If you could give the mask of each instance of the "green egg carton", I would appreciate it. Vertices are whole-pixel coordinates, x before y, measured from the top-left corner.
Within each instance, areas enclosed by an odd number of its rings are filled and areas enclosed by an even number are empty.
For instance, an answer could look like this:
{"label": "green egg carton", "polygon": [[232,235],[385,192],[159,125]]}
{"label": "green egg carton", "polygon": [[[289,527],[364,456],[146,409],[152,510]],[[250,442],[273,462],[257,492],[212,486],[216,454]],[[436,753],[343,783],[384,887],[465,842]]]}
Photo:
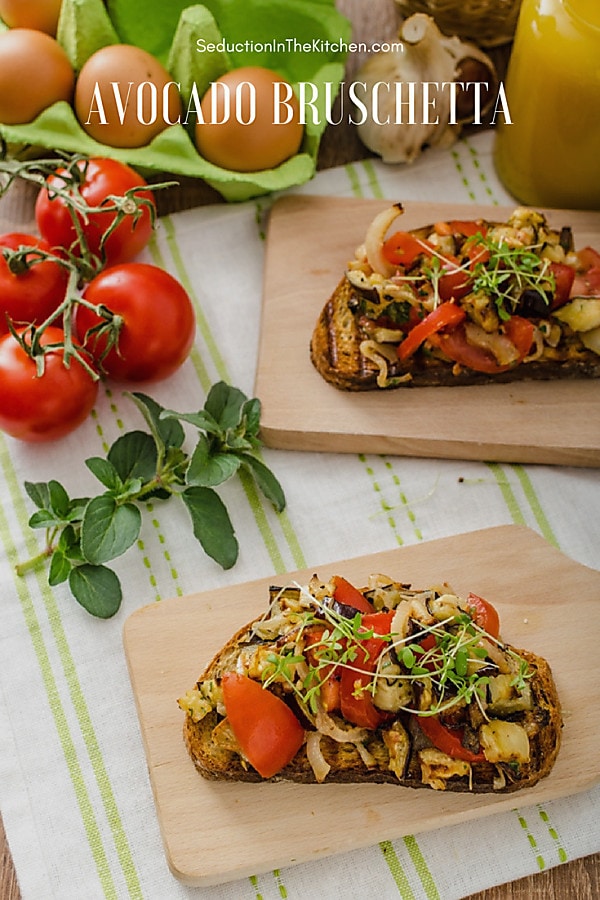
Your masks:
{"label": "green egg carton", "polygon": [[200,98],[212,82],[226,71],[250,64],[272,68],[296,87],[309,82],[316,97],[317,116],[308,115],[303,142],[299,153],[275,168],[251,173],[230,171],[213,165],[199,155],[193,143],[193,127],[196,120],[193,111],[187,124],[170,125],[143,148],[114,148],[92,139],[80,126],[70,105],[64,101],[53,104],[28,125],[0,125],[0,134],[13,156],[27,148],[54,149],[118,159],[145,173],[160,172],[202,179],[229,201],[243,201],[306,182],[314,175],[320,140],[327,124],[327,107],[339,91],[351,36],[351,23],[335,9],[333,0],[207,0],[201,5],[191,5],[179,0],[107,0],[63,0],[57,36],[77,73],[95,51],[108,44],[123,43],[137,45],[160,59],[180,87],[185,111],[194,86]]}

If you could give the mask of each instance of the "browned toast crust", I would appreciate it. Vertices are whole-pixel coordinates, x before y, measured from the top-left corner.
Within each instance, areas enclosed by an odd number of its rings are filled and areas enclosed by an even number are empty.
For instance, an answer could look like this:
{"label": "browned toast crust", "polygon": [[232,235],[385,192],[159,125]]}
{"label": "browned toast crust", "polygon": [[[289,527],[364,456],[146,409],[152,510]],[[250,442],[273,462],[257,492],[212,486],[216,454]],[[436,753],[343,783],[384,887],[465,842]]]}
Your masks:
{"label": "browned toast crust", "polygon": [[[437,355],[417,355],[404,364],[397,360],[389,365],[390,384],[384,388],[479,385],[489,383],[508,383],[527,380],[549,380],[581,378],[600,378],[600,356],[583,345],[573,334],[568,342],[537,360],[521,364],[507,371],[490,375],[460,366]],[[360,346],[366,335],[362,333],[357,317],[352,310],[358,299],[356,290],[348,279],[344,276],[323,308],[313,332],[310,344],[310,354],[313,365],[326,381],[342,391],[368,391],[380,389],[377,382],[378,367],[361,353]]]}

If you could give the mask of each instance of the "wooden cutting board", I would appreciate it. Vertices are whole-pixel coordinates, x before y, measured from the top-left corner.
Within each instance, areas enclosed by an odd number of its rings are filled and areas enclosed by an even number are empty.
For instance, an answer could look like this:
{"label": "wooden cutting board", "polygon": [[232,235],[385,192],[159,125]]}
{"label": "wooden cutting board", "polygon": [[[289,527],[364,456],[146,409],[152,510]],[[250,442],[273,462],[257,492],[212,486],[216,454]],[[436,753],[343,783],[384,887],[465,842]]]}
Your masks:
{"label": "wooden cutting board", "polygon": [[[389,201],[292,196],[279,199],[272,209],[267,235],[262,320],[255,390],[262,403],[262,434],[266,444],[283,449],[382,453],[428,457],[587,466],[600,466],[600,381],[540,382],[445,388],[419,388],[361,393],[343,392],[326,383],[313,367],[309,355],[310,337],[322,308],[333,292],[375,213],[389,205]],[[411,202],[406,202],[401,227],[408,229],[448,218],[485,218],[503,222],[514,208]],[[571,224],[577,247],[592,245],[600,249],[600,214],[593,212],[547,211],[550,224],[556,227]]]}
{"label": "wooden cutting board", "polygon": [[[125,621],[124,644],[168,865],[175,876],[191,886],[215,884],[413,834],[572,794],[589,787],[600,779],[600,758],[597,745],[600,726],[598,635],[600,631],[600,573],[572,561],[527,528],[511,524],[321,566],[318,573],[323,579],[339,572],[362,586],[370,573],[381,572],[421,588],[446,580],[463,596],[470,590],[489,599],[499,610],[504,638],[514,646],[530,650],[550,661],[562,702],[565,722],[561,751],[552,773],[535,787],[516,794],[473,796],[381,785],[220,784],[204,780],[195,770],[182,741],[183,714],[176,699],[193,686],[213,656],[240,627],[265,611],[270,583],[284,584],[286,579],[278,577],[162,601],[139,609]],[[315,570],[292,573],[287,577],[305,584]]]}

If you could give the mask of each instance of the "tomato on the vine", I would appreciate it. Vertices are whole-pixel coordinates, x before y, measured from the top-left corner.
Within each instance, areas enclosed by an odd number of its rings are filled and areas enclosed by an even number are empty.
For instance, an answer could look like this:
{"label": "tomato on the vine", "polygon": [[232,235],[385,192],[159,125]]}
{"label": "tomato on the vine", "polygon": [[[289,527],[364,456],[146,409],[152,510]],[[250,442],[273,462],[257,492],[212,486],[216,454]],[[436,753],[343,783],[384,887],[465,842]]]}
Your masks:
{"label": "tomato on the vine", "polygon": [[32,247],[45,253],[51,254],[50,246],[43,240],[33,235],[19,232],[11,232],[0,236],[0,334],[8,331],[8,319],[16,326],[21,325],[40,324],[58,307],[64,298],[68,279],[67,270],[58,262],[52,260],[34,261],[36,253],[26,254],[23,259],[15,259],[9,264],[3,252],[4,247],[15,252],[21,247]]}
{"label": "tomato on the vine", "polygon": [[[156,381],[168,377],[181,366],[189,354],[194,340],[196,323],[193,309],[189,296],[181,284],[166,271],[154,265],[133,262],[105,269],[88,284],[82,296],[84,303],[78,305],[75,318],[75,327],[79,340],[98,363],[106,375],[122,381]],[[98,307],[103,306],[122,320],[118,337],[118,346],[107,349],[107,332],[95,331],[105,320],[85,303]]]}
{"label": "tomato on the vine", "polygon": [[[77,233],[69,207],[56,191],[66,191],[68,196],[77,197],[64,167],[48,177],[45,185],[38,195],[35,210],[36,221],[41,234],[53,247],[73,250],[76,255],[81,255],[76,245]],[[111,197],[122,197],[129,189],[146,187],[147,183],[135,170],[120,161],[106,158],[93,158],[76,163],[83,179],[78,191],[88,205],[94,207],[112,205]],[[113,265],[131,260],[146,246],[152,234],[153,226],[150,204],[155,208],[154,196],[150,190],[135,191],[135,196],[145,201],[138,211],[128,212],[103,244],[105,265]],[[78,220],[91,253],[101,257],[101,238],[114,221],[117,213],[113,211],[89,213],[85,219],[78,213]]]}
{"label": "tomato on the vine", "polygon": [[[35,360],[30,357],[11,333],[0,336],[0,429],[18,439],[31,442],[50,441],[64,436],[81,424],[93,408],[98,392],[98,383],[77,359],[72,358],[68,367],[64,365],[64,332],[58,327],[48,326],[40,336],[40,345],[61,345],[45,353],[43,375],[37,375]],[[28,329],[19,329],[16,334],[23,335]]]}

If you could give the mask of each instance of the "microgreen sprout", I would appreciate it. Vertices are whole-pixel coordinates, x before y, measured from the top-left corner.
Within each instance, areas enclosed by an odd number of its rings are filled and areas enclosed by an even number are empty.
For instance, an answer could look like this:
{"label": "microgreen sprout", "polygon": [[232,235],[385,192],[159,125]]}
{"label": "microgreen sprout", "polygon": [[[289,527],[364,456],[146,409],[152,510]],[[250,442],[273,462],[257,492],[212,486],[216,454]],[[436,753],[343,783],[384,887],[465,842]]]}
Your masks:
{"label": "microgreen sprout", "polygon": [[[420,292],[426,295],[433,309],[442,302],[440,295],[440,280],[451,271],[454,277],[463,271],[470,282],[470,292],[487,294],[494,302],[501,320],[508,320],[517,307],[520,297],[525,290],[537,291],[548,305],[555,289],[555,280],[550,267],[550,260],[539,255],[542,244],[527,246],[511,246],[504,240],[484,235],[480,232],[467,239],[465,243],[470,249],[470,255],[460,264],[437,251],[428,247],[428,257],[423,260],[418,273],[405,273],[394,276],[402,282],[415,282],[417,286],[426,279],[427,283]],[[473,253],[473,248],[479,249],[480,253]]]}
{"label": "microgreen sprout", "polygon": [[474,292],[480,291],[487,294],[493,298],[501,318],[506,320],[516,308],[520,295],[526,290],[535,290],[548,302],[555,289],[555,280],[550,270],[550,261],[539,256],[537,252],[541,245],[526,247],[511,247],[504,241],[499,242],[491,238],[479,236],[476,242],[486,250],[489,255],[485,263],[481,261],[474,265],[472,287]]}
{"label": "microgreen sprout", "polygon": [[[466,612],[423,626],[404,638],[395,633],[375,634],[373,628],[363,628],[361,613],[351,619],[341,616],[331,608],[299,588],[299,595],[310,597],[311,608],[305,610],[293,630],[293,642],[288,641],[282,651],[270,653],[263,677],[265,687],[275,681],[284,681],[294,693],[299,703],[315,715],[319,707],[319,695],[324,684],[343,668],[364,675],[366,662],[374,662],[369,684],[357,686],[355,697],[366,691],[375,696],[380,680],[430,684],[434,697],[428,708],[420,709],[411,706],[400,706],[401,710],[422,716],[437,715],[460,704],[478,703],[484,712],[482,704],[490,678],[499,669],[490,657],[486,642],[491,642],[514,660],[516,671],[511,683],[517,691],[522,691],[532,674],[527,662],[479,626]],[[384,643],[384,649],[378,648],[376,661],[369,658],[368,641],[374,637]]]}

